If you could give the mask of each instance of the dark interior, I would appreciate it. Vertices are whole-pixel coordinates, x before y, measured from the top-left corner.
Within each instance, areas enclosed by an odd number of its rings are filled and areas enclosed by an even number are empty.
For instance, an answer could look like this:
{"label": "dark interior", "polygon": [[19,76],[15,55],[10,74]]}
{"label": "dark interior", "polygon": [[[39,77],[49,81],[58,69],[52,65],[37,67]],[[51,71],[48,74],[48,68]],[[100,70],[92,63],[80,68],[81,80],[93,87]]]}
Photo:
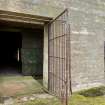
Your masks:
{"label": "dark interior", "polygon": [[21,73],[21,58],[20,54],[21,55],[20,53],[22,44],[22,40],[21,33],[17,32],[1,31],[0,32],[0,74],[7,74],[5,73],[10,74],[8,73],[13,74]]}

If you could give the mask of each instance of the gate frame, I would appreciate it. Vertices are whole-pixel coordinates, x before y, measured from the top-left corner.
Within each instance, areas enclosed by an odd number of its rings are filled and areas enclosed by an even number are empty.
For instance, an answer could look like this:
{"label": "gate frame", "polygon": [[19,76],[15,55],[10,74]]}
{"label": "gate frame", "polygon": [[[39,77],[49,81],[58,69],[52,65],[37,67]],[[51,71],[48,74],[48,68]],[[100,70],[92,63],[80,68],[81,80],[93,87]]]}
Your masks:
{"label": "gate frame", "polygon": [[[68,9],[65,9],[63,12],[50,22],[46,25],[49,25],[49,26],[46,27],[49,28],[50,26],[50,24],[51,24],[58,19],[59,19],[59,17],[63,15],[63,14],[67,12],[67,16],[66,25],[67,25],[66,29],[67,33],[66,40],[66,48],[67,46],[66,51],[66,67],[68,68],[65,68],[70,70],[67,72],[66,73],[66,81],[64,83],[66,86],[66,97],[62,98],[64,97],[61,97],[61,101],[63,105],[68,105],[68,100],[69,94],[68,94],[70,90],[71,95],[72,94],[71,79],[71,53],[68,51],[71,50],[70,39],[70,24],[68,24]],[[50,85],[49,87],[50,83],[50,60],[49,55],[50,57],[49,53],[50,55],[50,42],[49,38],[50,40],[49,36],[50,32],[49,29],[47,29],[48,33],[48,90],[50,90]],[[68,82],[68,78],[71,80],[69,81]],[[68,84],[69,86],[70,89],[68,89]],[[68,76],[68,72],[69,72],[69,78]],[[67,83],[70,82],[69,84]]]}

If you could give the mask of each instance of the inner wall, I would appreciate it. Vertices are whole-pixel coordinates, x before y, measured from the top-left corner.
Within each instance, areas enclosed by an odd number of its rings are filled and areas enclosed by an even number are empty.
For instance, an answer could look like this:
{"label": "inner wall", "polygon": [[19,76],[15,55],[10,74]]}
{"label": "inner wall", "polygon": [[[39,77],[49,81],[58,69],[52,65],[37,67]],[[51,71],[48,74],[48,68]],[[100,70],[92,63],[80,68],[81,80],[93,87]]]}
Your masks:
{"label": "inner wall", "polygon": [[[9,27],[9,29],[5,27],[2,32],[2,30],[0,30],[0,50],[1,48],[0,55],[0,73],[1,71],[4,75],[6,70],[8,74],[16,72],[17,73],[21,73],[23,75],[28,75],[43,76],[43,30],[37,29],[33,29],[29,28],[25,29],[14,28],[10,29]],[[8,69],[8,68],[12,68],[13,69]],[[5,68],[5,71],[4,69],[2,68]]]}
{"label": "inner wall", "polygon": [[22,33],[22,47],[21,51],[22,55],[21,53],[22,57],[22,71],[24,75],[31,75],[42,76],[43,74],[43,31],[39,30],[23,30]]}

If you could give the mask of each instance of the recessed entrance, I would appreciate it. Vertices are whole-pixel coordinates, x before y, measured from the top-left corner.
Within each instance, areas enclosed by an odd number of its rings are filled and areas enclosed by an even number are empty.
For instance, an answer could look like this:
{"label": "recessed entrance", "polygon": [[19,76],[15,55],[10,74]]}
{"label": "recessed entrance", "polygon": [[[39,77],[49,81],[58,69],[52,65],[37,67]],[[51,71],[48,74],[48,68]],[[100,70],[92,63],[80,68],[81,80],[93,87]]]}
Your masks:
{"label": "recessed entrance", "polygon": [[30,76],[43,76],[43,29],[38,29],[26,28],[11,26],[13,27],[9,26],[10,27],[4,26],[6,27],[1,28],[0,33],[0,74],[9,75],[13,74],[17,75],[18,74]]}
{"label": "recessed entrance", "polygon": [[[58,17],[51,21],[50,22],[51,18],[38,16],[31,16],[33,15],[14,13],[8,12],[7,11],[5,15],[2,11],[0,19],[0,25],[3,25],[2,29],[0,29],[1,31],[1,47],[1,54],[0,52],[1,60],[1,69],[2,69],[2,65],[5,69],[5,67],[10,67],[15,68],[15,71],[24,75],[26,75],[33,76],[35,80],[36,79],[35,77],[40,75],[43,76],[43,83],[46,88],[49,88],[49,91],[57,96],[62,99],[63,98],[65,99],[64,102],[67,102],[68,96],[69,91],[70,93],[70,89],[71,83],[70,85],[71,80],[70,73],[70,58],[69,50],[70,52],[69,46],[70,42],[69,31],[69,25],[67,24],[68,16],[68,12],[66,8]],[[16,86],[23,87],[20,89],[22,90],[26,89],[21,89],[27,86],[23,86],[25,83],[22,82],[22,85],[19,84],[18,85],[16,81],[13,82],[17,85],[13,85],[8,88],[13,90]],[[9,69],[7,69],[7,73],[11,73]],[[27,82],[27,78],[26,81],[28,84],[29,87],[30,82],[31,81]],[[1,85],[0,87],[4,87],[4,84],[0,84]],[[5,70],[0,70],[5,74]],[[9,83],[8,87],[11,84]],[[44,51],[43,53],[43,49],[44,47]],[[33,85],[33,81],[32,79],[32,83]],[[7,90],[7,86],[5,90]],[[33,86],[30,85],[32,88]]]}
{"label": "recessed entrance", "polygon": [[[37,16],[32,16],[32,15],[9,12],[2,12],[0,15],[0,97],[5,96],[14,96],[17,94],[21,95],[22,94],[32,93],[38,92],[38,89],[41,91],[39,92],[43,91],[42,87],[42,82],[46,82],[45,83],[47,87],[48,80],[47,82],[48,74],[48,33],[47,31],[45,36],[44,33],[45,22],[46,23],[48,23],[51,19],[52,18]],[[44,64],[44,68],[43,66]]]}
{"label": "recessed entrance", "polygon": [[15,27],[15,25],[11,26],[11,23],[8,27],[4,24],[6,26],[0,26],[0,97],[6,96],[7,97],[19,95],[26,95],[30,93],[31,94],[39,92],[44,92],[42,88],[43,72],[43,29],[33,29],[31,28]]}
{"label": "recessed entrance", "polygon": [[22,72],[21,65],[21,55],[20,50],[22,46],[22,38],[21,33],[17,32],[4,31],[0,31],[0,74],[18,74]]}
{"label": "recessed entrance", "polygon": [[[12,32],[16,34],[17,32],[21,37],[21,48],[18,49],[18,53],[16,50],[17,50],[17,48],[13,50],[14,53],[14,54],[13,54],[9,56],[13,56],[16,52],[16,57],[15,61],[17,62],[17,58],[20,62],[15,64],[20,68],[15,72],[20,73],[23,75],[34,76],[39,76],[43,77],[43,83],[46,88],[48,88],[48,26],[47,24],[53,19],[50,17],[42,16],[27,14],[20,13],[8,11],[4,11],[0,10],[0,31],[10,32],[8,34]],[[12,50],[10,51],[7,52],[10,53],[12,52]],[[9,65],[9,62],[8,64],[4,63],[7,65]],[[3,72],[5,75],[4,69]],[[13,58],[11,57],[10,57],[11,59]],[[4,49],[4,44],[3,47]],[[6,59],[7,61],[7,56]],[[1,67],[2,68],[3,64]]]}

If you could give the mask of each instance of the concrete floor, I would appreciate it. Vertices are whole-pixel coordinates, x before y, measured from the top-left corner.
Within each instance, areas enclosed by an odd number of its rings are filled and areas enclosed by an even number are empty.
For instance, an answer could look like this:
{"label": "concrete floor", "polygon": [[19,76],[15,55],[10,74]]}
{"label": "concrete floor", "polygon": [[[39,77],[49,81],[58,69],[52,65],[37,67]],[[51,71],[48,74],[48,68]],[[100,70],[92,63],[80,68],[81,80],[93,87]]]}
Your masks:
{"label": "concrete floor", "polygon": [[44,92],[42,84],[40,84],[42,81],[42,79],[37,79],[37,80],[31,76],[14,75],[0,75],[0,97],[12,97],[10,96],[14,97],[18,96],[31,94],[42,93]]}

